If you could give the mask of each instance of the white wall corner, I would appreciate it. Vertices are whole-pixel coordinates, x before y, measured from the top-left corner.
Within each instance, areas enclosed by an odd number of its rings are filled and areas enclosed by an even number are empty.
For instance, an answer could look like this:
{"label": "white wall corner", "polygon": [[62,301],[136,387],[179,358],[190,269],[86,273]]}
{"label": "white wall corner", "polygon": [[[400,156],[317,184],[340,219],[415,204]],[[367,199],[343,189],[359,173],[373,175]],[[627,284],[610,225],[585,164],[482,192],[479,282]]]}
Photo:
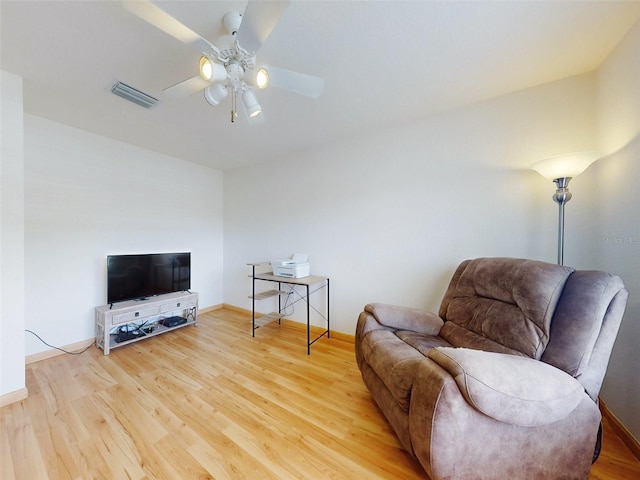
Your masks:
{"label": "white wall corner", "polygon": [[640,282],[640,226],[636,209],[640,201],[640,190],[636,187],[640,173],[640,92],[637,87],[640,76],[640,23],[635,24],[600,67],[598,71],[597,109],[599,147],[606,157],[594,164],[592,190],[589,194],[593,197],[592,208],[587,212],[593,223],[588,239],[593,245],[595,267],[619,275],[630,293],[626,310],[611,357],[601,393],[610,410],[636,439],[640,439],[640,378],[637,373],[640,356],[637,346],[640,341]]}
{"label": "white wall corner", "polygon": [[21,78],[13,74],[0,70],[0,399],[3,403],[26,395],[25,380],[25,344],[24,340],[25,308],[24,230],[24,176],[23,84]]}

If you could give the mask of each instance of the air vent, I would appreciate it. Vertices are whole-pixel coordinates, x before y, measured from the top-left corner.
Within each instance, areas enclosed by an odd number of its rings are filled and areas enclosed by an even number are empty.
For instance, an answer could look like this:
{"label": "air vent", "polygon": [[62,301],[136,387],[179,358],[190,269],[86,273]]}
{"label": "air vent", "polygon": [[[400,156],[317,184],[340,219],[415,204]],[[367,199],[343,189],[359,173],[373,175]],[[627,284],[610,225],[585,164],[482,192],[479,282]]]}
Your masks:
{"label": "air vent", "polygon": [[121,82],[117,82],[111,89],[112,93],[141,106],[145,108],[150,108],[155,105],[158,101],[157,99]]}

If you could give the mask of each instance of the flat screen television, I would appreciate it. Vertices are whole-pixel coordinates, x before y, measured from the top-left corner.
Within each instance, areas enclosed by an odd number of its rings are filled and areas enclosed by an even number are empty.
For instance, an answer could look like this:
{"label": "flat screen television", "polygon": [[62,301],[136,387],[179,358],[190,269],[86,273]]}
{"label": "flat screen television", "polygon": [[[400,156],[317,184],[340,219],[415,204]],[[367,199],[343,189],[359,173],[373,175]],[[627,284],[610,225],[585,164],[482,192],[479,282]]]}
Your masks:
{"label": "flat screen television", "polygon": [[152,296],[175,292],[186,291],[190,289],[190,252],[176,253],[141,254],[125,255],[108,255],[107,260],[107,303],[111,304],[122,301],[144,299]]}

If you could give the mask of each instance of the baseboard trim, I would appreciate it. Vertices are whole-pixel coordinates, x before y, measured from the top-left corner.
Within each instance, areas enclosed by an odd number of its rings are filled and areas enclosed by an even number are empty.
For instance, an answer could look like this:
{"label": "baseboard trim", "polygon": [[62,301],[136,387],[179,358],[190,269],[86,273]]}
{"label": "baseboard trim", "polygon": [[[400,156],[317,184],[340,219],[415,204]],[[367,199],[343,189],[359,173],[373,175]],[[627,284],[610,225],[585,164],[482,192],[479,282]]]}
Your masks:
{"label": "baseboard trim", "polygon": [[[25,356],[25,362],[27,365],[33,363],[61,355],[66,353],[62,351],[57,349],[52,349]],[[66,351],[75,353],[87,348],[96,343],[94,338],[89,339],[61,347],[60,348]]]}
{"label": "baseboard trim", "polygon": [[331,338],[334,338],[338,340],[343,341],[350,343],[355,343],[355,336],[353,335],[337,331],[331,330]]}
{"label": "baseboard trim", "polygon": [[636,458],[640,460],[640,443],[627,429],[607,407],[604,401],[601,398],[599,402],[602,415],[606,418],[613,429],[623,442],[630,450]]}
{"label": "baseboard trim", "polygon": [[[355,336],[350,334],[345,333],[333,330],[331,330],[330,334],[332,338],[346,342],[355,343]],[[221,308],[228,310],[252,316],[252,311],[248,309],[229,304],[223,304]],[[297,324],[307,325],[303,322],[299,322],[283,318],[282,320]],[[264,313],[260,312],[256,312],[257,317],[264,315]],[[312,327],[319,327],[316,325],[312,325]]]}
{"label": "baseboard trim", "polygon": [[207,307],[204,307],[199,309],[198,314],[204,314],[218,310],[224,308],[224,304],[220,304],[211,306]]}
{"label": "baseboard trim", "polygon": [[21,389],[11,392],[4,394],[0,397],[0,408],[8,405],[22,400],[28,398],[28,391],[26,387]]}
{"label": "baseboard trim", "polygon": [[[230,304],[223,304],[223,308],[228,310],[246,314],[251,315],[252,311],[251,310],[240,307]],[[258,313],[260,312],[255,312]]]}

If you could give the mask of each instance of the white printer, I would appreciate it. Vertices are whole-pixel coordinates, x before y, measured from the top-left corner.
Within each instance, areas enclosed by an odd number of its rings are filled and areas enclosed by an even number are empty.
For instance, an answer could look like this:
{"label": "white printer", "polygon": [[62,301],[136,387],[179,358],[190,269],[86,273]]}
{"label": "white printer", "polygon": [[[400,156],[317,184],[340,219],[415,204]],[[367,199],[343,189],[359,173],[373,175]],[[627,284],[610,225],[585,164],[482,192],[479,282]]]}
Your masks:
{"label": "white printer", "polygon": [[278,276],[292,278],[302,278],[310,275],[310,265],[308,262],[308,254],[300,253],[295,253],[291,258],[280,260],[273,260],[270,262],[272,267],[273,275]]}

